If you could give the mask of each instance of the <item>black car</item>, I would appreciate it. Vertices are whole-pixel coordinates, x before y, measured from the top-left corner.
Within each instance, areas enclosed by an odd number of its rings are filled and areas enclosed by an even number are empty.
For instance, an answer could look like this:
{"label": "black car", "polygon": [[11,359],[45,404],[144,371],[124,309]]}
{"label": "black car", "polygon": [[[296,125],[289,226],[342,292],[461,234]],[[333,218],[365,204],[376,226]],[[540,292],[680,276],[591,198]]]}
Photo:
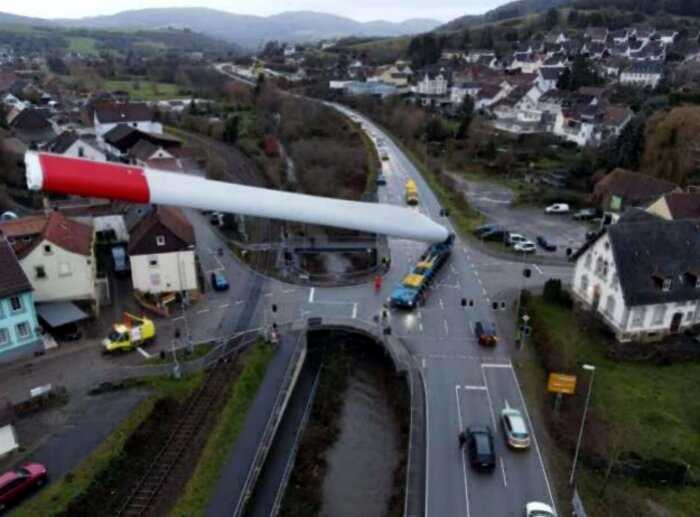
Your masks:
{"label": "black car", "polygon": [[490,233],[491,232],[500,230],[505,232],[505,227],[499,224],[486,224],[476,228],[473,233],[477,236],[481,236],[486,233]]}
{"label": "black car", "polygon": [[551,252],[555,252],[557,248],[554,244],[550,243],[546,238],[542,236],[538,236],[536,240],[538,245],[544,249],[545,250]]}
{"label": "black car", "polygon": [[384,186],[387,184],[386,179],[382,174],[381,174],[377,176],[376,181],[376,185],[379,186]]}
{"label": "black car", "polygon": [[573,215],[573,219],[577,220],[584,221],[592,220],[600,216],[600,210],[595,208],[586,208],[577,211]]}
{"label": "black car", "polygon": [[496,462],[493,434],[489,426],[469,426],[466,432],[466,444],[468,452],[470,464],[476,470],[480,470],[491,471],[495,468]]}
{"label": "black car", "polygon": [[506,240],[510,232],[506,229],[501,227],[502,228],[497,228],[483,233],[479,235],[480,239],[484,241],[497,241],[502,242]]}

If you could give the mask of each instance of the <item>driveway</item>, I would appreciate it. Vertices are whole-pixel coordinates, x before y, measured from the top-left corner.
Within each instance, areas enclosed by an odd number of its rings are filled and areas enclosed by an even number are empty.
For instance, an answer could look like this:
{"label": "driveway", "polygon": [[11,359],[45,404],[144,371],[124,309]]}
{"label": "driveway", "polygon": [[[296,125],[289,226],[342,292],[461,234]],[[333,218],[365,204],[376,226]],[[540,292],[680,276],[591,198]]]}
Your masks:
{"label": "driveway", "polygon": [[574,221],[570,215],[546,215],[541,207],[518,207],[510,206],[515,194],[506,187],[491,183],[469,181],[462,179],[461,183],[472,207],[485,215],[488,223],[500,223],[511,231],[522,234],[534,242],[537,236],[543,236],[557,246],[557,252],[550,253],[538,248],[537,254],[566,257],[566,248],[575,250],[582,246],[585,241],[585,235],[589,228],[585,223]]}

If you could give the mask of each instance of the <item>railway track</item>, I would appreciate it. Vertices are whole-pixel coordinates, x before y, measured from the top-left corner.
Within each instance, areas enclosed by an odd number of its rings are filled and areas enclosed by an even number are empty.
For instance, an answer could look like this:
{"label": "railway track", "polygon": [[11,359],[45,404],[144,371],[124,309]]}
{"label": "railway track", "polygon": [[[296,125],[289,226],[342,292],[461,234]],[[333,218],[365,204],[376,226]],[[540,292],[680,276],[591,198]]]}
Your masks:
{"label": "railway track", "polygon": [[223,390],[228,386],[234,371],[233,363],[241,352],[237,351],[226,360],[220,360],[207,374],[203,384],[197,392],[191,396],[181,413],[182,417],[151,463],[148,469],[128,496],[116,515],[120,517],[138,517],[146,514],[156,503],[159,491],[163,487],[169,476],[183,454],[191,444],[212,408],[220,398]]}

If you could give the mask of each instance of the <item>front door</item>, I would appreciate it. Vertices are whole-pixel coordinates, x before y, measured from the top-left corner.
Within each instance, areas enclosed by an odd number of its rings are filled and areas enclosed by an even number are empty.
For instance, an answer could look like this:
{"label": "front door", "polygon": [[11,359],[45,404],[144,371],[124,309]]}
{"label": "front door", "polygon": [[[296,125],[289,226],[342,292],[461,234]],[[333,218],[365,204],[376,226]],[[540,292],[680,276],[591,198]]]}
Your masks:
{"label": "front door", "polygon": [[677,333],[679,330],[683,317],[683,313],[675,313],[672,319],[671,326],[670,324],[670,329],[671,333]]}

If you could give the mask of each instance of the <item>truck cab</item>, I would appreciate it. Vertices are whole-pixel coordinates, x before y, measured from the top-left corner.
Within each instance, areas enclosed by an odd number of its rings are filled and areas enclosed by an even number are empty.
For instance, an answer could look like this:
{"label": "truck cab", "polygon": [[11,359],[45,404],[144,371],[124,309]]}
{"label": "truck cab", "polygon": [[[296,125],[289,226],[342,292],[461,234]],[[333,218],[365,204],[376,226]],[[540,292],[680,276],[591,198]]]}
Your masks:
{"label": "truck cab", "polygon": [[155,326],[151,319],[143,317],[140,318],[132,315],[127,314],[125,318],[127,322],[115,324],[112,331],[108,335],[102,342],[103,352],[104,354],[122,351],[130,351],[139,346],[147,344],[153,341],[155,337]]}
{"label": "truck cab", "polygon": [[405,202],[409,205],[413,206],[417,205],[419,201],[418,194],[417,185],[413,179],[409,179],[406,183],[405,188]]}

